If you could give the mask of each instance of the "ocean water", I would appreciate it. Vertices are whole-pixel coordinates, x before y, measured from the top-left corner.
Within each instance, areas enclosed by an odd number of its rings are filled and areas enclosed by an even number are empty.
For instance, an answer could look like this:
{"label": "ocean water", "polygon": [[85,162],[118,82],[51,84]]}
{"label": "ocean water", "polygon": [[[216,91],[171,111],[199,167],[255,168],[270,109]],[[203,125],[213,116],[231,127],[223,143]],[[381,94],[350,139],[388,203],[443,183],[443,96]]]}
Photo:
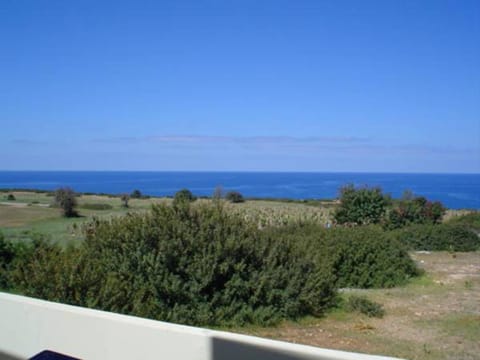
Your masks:
{"label": "ocean water", "polygon": [[422,195],[432,200],[438,200],[448,207],[455,209],[467,208],[480,210],[480,174],[403,174],[381,173],[299,173],[283,172],[279,173],[245,172],[141,172],[53,171],[0,171],[0,188],[13,188],[53,190],[61,186],[68,186],[77,191],[115,194],[129,192],[138,189],[144,194],[160,196],[172,195],[181,188],[188,188],[196,195],[200,196],[212,194],[216,186],[221,185],[225,191],[232,190],[240,191],[246,197],[312,199],[336,198],[340,186],[351,183],[357,185],[379,186],[394,197],[400,197],[406,188],[418,195]]}

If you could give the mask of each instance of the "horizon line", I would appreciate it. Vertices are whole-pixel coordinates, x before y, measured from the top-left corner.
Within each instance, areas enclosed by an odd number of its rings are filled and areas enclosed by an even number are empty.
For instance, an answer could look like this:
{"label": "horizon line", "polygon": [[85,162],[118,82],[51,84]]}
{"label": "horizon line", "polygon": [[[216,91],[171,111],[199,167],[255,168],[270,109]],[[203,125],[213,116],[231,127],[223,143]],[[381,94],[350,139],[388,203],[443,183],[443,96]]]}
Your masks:
{"label": "horizon line", "polygon": [[391,171],[342,171],[320,170],[299,170],[301,171],[293,170],[131,170],[119,169],[113,170],[77,169],[73,170],[57,169],[42,170],[28,169],[17,170],[5,169],[0,169],[0,172],[80,172],[133,172],[182,173],[284,173],[327,174],[390,174],[394,175],[396,174],[400,175],[402,174],[406,175],[410,174],[415,175],[421,174],[428,175],[480,175],[480,172],[433,172],[429,171],[425,172]]}

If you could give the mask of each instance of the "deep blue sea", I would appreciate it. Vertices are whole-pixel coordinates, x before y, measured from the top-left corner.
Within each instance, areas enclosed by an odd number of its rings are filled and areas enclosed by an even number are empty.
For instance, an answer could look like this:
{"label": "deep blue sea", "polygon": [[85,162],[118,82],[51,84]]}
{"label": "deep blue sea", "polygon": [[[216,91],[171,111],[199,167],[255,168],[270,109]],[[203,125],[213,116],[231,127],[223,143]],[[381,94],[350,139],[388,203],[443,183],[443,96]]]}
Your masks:
{"label": "deep blue sea", "polygon": [[212,194],[216,186],[221,185],[225,191],[232,190],[240,191],[245,197],[312,199],[335,198],[338,194],[338,189],[343,185],[350,183],[357,185],[379,186],[394,197],[400,197],[405,189],[409,189],[417,195],[422,195],[432,200],[438,200],[448,207],[455,209],[465,208],[480,209],[480,174],[403,174],[381,173],[283,173],[241,172],[118,172],[72,171],[65,172],[51,171],[0,171],[0,188],[15,188],[53,190],[61,186],[68,186],[80,192],[110,193],[114,194],[128,192],[138,189],[144,194],[161,196],[172,195],[181,188],[188,188],[197,196]]}

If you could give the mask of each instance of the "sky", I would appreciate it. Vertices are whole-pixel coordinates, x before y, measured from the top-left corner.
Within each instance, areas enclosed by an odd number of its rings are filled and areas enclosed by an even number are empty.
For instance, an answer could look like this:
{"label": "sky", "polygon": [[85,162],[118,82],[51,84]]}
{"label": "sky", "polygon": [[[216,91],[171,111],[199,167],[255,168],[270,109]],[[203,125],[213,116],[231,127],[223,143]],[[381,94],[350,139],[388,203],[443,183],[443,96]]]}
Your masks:
{"label": "sky", "polygon": [[1,0],[0,5],[0,170],[129,170],[401,172],[480,173],[480,0],[304,1],[300,0],[154,1],[49,1]]}

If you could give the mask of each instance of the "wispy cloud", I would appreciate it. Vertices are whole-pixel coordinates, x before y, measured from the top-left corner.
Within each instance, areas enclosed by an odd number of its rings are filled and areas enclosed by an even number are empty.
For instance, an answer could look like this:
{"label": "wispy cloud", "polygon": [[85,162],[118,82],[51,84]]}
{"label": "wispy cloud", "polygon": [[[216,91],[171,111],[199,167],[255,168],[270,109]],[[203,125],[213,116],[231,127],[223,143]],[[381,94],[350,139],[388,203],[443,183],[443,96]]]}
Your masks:
{"label": "wispy cloud", "polygon": [[316,144],[355,144],[368,143],[371,139],[351,136],[327,136],[305,137],[279,136],[248,136],[244,137],[230,136],[208,136],[162,135],[160,136],[128,137],[118,137],[94,139],[93,142],[98,143],[149,143],[172,144],[240,144],[264,145],[266,144],[277,145],[293,145]]}
{"label": "wispy cloud", "polygon": [[16,145],[42,145],[49,144],[45,141],[42,141],[30,139],[14,139],[10,142]]}
{"label": "wispy cloud", "polygon": [[450,146],[418,144],[392,144],[365,137],[345,136],[320,136],[304,137],[282,136],[217,136],[177,135],[154,135],[152,136],[124,137],[115,137],[92,139],[92,143],[109,145],[139,145],[146,144],[173,149],[189,149],[190,151],[204,149],[237,148],[240,152],[244,149],[256,151],[268,150],[273,153],[280,153],[284,151],[292,151],[298,154],[313,152],[333,153],[337,155],[358,155],[373,156],[388,155],[407,156],[471,154],[480,150],[470,147],[454,147]]}

